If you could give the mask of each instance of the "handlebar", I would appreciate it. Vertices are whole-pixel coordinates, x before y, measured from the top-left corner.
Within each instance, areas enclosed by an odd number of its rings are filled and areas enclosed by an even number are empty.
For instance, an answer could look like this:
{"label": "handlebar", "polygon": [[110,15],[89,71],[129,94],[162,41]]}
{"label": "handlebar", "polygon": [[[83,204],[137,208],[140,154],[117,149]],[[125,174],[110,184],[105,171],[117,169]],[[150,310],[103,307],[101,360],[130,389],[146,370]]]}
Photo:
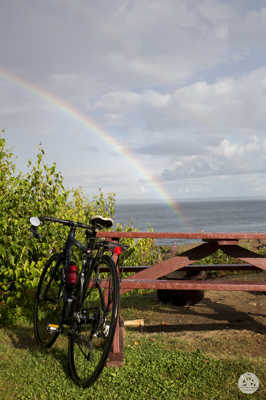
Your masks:
{"label": "handlebar", "polygon": [[[112,220],[103,218],[104,217],[96,216],[94,217],[94,221],[95,227],[92,221],[91,225],[86,224],[78,222],[75,222],[71,220],[66,220],[49,216],[42,216],[38,218],[36,217],[30,217],[31,227],[31,232],[34,237],[40,239],[40,236],[38,232],[38,226],[40,225],[40,221],[45,221],[59,223],[68,226],[72,228],[81,228],[86,229],[86,233],[87,241],[92,239],[98,241],[96,248],[102,247],[115,253],[120,256],[121,250],[126,251],[129,249],[129,246],[120,243],[107,240],[103,240],[101,239],[97,240],[96,236],[96,232],[95,228],[97,227],[97,221],[99,225],[99,223],[106,224],[107,227],[110,227],[110,222],[112,225]],[[72,235],[71,239],[76,246],[85,251],[88,251],[87,246],[85,246],[74,238],[74,235]],[[89,236],[92,235],[92,237]]]}
{"label": "handlebar", "polygon": [[53,217],[45,216],[43,216],[38,218],[42,221],[46,221],[58,223],[62,223],[61,224],[73,227],[77,227],[85,229],[90,229],[92,228],[91,225],[83,224],[85,223],[76,222],[69,220],[65,220]]}
{"label": "handlebar", "polygon": [[[46,221],[60,223],[69,226],[74,227],[78,227],[90,230],[92,229],[91,225],[84,224],[79,222],[75,222],[70,220],[65,220],[53,217],[45,216],[38,218],[42,221]],[[120,243],[109,241],[111,240],[102,240],[99,242],[99,246],[103,246],[104,245],[111,250],[118,246],[122,248],[125,251],[129,249],[129,246]]]}

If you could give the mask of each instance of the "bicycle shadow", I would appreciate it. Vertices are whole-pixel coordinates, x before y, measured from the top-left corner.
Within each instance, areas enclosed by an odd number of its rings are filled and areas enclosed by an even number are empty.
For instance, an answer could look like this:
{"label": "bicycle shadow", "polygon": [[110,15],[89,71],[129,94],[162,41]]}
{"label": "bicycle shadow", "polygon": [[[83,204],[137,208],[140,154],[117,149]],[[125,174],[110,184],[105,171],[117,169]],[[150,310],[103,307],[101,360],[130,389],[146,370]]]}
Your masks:
{"label": "bicycle shadow", "polygon": [[42,355],[49,359],[54,359],[60,363],[65,373],[68,374],[67,353],[67,349],[62,345],[62,341],[59,337],[57,342],[55,343],[52,348],[48,349],[43,349],[36,343],[33,332],[33,328],[29,327],[14,326],[10,326],[5,328],[8,337],[13,347],[17,349],[22,349],[29,350],[34,357],[38,358]]}

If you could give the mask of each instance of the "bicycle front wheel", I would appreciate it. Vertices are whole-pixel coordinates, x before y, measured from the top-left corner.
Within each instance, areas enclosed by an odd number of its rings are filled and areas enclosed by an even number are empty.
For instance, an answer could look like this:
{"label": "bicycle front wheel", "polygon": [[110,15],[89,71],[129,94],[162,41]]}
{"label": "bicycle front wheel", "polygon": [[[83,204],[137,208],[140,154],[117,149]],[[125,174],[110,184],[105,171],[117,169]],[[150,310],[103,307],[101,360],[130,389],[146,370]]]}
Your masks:
{"label": "bicycle front wheel", "polygon": [[59,326],[61,325],[63,309],[63,287],[62,280],[63,258],[62,254],[54,254],[47,262],[41,275],[36,294],[34,312],[34,333],[37,343],[45,347],[51,347],[59,335]]}
{"label": "bicycle front wheel", "polygon": [[87,290],[85,296],[81,294],[83,300],[74,313],[72,328],[69,335],[68,358],[70,375],[76,384],[82,387],[88,387],[97,379],[104,366],[111,348],[116,326],[118,314],[119,292],[119,282],[115,265],[111,258],[107,256],[103,256],[93,267],[87,283]]}

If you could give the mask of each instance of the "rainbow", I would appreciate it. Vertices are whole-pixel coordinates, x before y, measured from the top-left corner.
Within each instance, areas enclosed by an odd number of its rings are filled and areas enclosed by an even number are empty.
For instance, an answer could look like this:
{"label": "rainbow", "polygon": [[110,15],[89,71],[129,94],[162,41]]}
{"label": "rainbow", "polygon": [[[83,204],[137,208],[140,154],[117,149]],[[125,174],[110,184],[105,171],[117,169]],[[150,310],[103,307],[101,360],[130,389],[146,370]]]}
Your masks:
{"label": "rainbow", "polygon": [[87,127],[92,132],[103,140],[107,144],[111,146],[118,154],[124,157],[131,166],[137,170],[141,177],[145,179],[168,205],[172,208],[178,218],[180,218],[187,227],[188,222],[182,214],[180,207],[177,203],[163,187],[161,182],[149,173],[141,164],[137,159],[136,156],[118,142],[118,141],[105,131],[90,118],[87,117],[72,105],[64,101],[60,98],[52,93],[31,82],[0,67],[0,76],[13,83],[17,84],[21,87],[44,99],[56,106],[63,112],[69,115]]}

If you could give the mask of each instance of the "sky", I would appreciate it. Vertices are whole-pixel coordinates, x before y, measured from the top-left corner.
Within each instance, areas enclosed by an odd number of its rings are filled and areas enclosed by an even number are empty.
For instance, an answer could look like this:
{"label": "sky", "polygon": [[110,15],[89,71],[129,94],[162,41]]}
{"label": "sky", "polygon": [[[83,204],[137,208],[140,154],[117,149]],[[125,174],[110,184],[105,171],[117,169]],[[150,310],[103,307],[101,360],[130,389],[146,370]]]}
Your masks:
{"label": "sky", "polygon": [[234,0],[163,0],[44,0],[0,0],[0,129],[5,129],[6,144],[17,156],[16,163],[18,170],[26,170],[27,159],[34,159],[40,142],[46,151],[46,163],[55,163],[62,173],[67,187],[81,187],[89,197],[97,194],[99,187],[105,193],[114,192],[118,202],[153,201],[171,202],[184,199],[248,197],[266,197],[266,1]]}

